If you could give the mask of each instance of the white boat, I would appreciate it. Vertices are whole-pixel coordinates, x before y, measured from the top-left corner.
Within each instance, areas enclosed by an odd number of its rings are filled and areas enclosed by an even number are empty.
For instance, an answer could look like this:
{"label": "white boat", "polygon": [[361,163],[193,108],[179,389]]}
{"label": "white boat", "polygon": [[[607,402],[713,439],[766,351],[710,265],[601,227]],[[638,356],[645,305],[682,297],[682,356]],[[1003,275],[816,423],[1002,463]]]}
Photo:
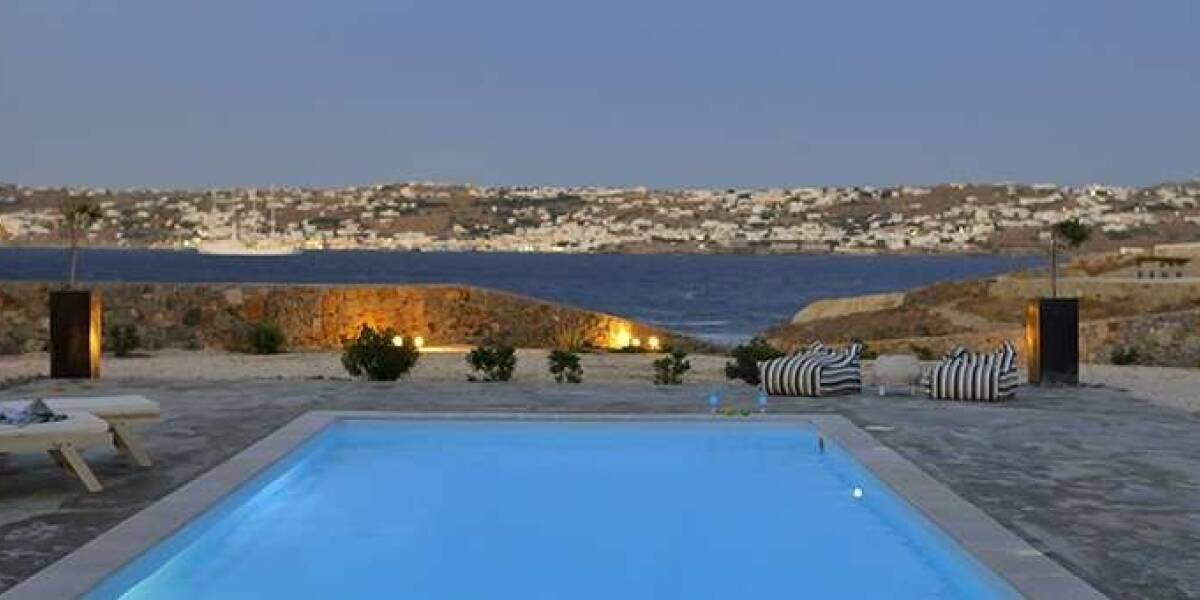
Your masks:
{"label": "white boat", "polygon": [[[241,239],[240,232],[240,222],[235,215],[233,222],[233,234],[231,239],[202,240],[196,245],[196,249],[200,254],[219,255],[248,256],[281,256],[297,254],[303,251],[298,244],[285,242],[268,238],[245,240]],[[270,231],[276,231],[274,209],[272,209]]]}
{"label": "white boat", "polygon": [[298,254],[303,251],[297,246],[281,242],[268,240],[250,242],[233,239],[202,241],[195,247],[199,253],[213,255],[240,255],[263,256],[281,256]]}

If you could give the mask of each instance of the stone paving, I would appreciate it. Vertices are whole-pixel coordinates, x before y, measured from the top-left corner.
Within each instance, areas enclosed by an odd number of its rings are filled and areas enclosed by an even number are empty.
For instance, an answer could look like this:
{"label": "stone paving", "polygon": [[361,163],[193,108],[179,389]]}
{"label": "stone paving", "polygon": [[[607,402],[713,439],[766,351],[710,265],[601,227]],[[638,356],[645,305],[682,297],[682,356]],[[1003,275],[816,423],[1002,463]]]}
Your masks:
{"label": "stone paving", "polygon": [[[1020,399],[1001,405],[968,405],[898,397],[857,396],[834,399],[789,399],[772,402],[771,412],[837,412],[851,419],[1042,551],[1113,598],[1182,598],[1200,595],[1200,416],[1146,402],[1107,388],[1025,389]],[[557,386],[553,384],[383,383],[295,379],[229,381],[165,381],[131,380],[88,382],[36,381],[0,391],[0,400],[45,395],[140,393],[161,401],[166,421],[145,430],[143,438],[157,465],[139,470],[106,448],[89,451],[86,457],[106,486],[104,493],[88,494],[43,455],[0,455],[0,591],[16,583],[309,409],[423,411],[705,412],[709,383],[666,388],[634,383]],[[754,391],[747,386],[718,385],[724,398],[740,407],[752,406]]]}

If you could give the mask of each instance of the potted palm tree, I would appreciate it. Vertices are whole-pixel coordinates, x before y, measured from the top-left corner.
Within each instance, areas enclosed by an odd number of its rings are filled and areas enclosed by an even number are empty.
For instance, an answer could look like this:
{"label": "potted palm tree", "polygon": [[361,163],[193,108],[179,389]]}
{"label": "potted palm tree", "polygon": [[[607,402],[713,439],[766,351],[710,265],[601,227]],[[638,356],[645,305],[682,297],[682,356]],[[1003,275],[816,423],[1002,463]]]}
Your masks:
{"label": "potted palm tree", "polygon": [[1058,298],[1058,264],[1061,244],[1074,249],[1088,240],[1092,230],[1077,219],[1070,219],[1055,224],[1050,230],[1050,268],[1051,294],[1049,298],[1044,297],[1032,300],[1027,305],[1026,336],[1028,376],[1030,384],[1048,384],[1074,385],[1078,384],[1079,335],[1078,298]]}
{"label": "potted palm tree", "polygon": [[100,373],[100,360],[102,345],[102,312],[99,290],[77,289],[79,246],[86,230],[100,218],[100,211],[93,203],[82,200],[70,200],[60,205],[60,228],[69,244],[69,271],[66,289],[50,291],[50,338],[51,378],[98,378]]}

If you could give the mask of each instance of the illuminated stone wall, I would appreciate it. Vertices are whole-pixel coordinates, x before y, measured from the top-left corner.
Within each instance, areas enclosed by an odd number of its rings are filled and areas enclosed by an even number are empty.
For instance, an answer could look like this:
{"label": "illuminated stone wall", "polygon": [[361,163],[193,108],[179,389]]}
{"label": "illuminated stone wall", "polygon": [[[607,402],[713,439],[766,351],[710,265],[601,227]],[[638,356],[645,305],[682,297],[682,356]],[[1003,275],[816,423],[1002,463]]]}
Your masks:
{"label": "illuminated stone wall", "polygon": [[[392,328],[405,337],[420,336],[431,346],[475,344],[490,340],[526,347],[550,347],[574,339],[599,347],[614,347],[639,342],[647,347],[652,339],[664,346],[673,343],[693,349],[702,348],[703,344],[618,317],[497,291],[463,286],[328,286],[206,284],[112,284],[99,286],[104,298],[105,326],[134,324],[145,348],[245,349],[247,337],[255,322],[274,321],[285,332],[290,350],[339,348],[341,339],[356,334],[362,324]],[[0,283],[0,354],[44,350],[48,337],[47,284]]]}

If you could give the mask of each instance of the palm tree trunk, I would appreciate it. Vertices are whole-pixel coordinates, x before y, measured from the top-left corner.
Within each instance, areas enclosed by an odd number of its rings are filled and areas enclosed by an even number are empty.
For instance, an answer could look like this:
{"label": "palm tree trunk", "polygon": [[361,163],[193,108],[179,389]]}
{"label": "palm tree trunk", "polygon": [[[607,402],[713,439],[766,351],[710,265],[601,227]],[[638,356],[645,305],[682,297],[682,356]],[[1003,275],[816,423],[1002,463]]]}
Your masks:
{"label": "palm tree trunk", "polygon": [[76,232],[72,229],[71,236],[70,271],[69,272],[69,289],[74,289],[76,285],[78,257],[78,245]]}
{"label": "palm tree trunk", "polygon": [[1051,298],[1057,298],[1057,272],[1058,268],[1057,261],[1057,235],[1052,231],[1051,240],[1051,262],[1050,266],[1051,280]]}

